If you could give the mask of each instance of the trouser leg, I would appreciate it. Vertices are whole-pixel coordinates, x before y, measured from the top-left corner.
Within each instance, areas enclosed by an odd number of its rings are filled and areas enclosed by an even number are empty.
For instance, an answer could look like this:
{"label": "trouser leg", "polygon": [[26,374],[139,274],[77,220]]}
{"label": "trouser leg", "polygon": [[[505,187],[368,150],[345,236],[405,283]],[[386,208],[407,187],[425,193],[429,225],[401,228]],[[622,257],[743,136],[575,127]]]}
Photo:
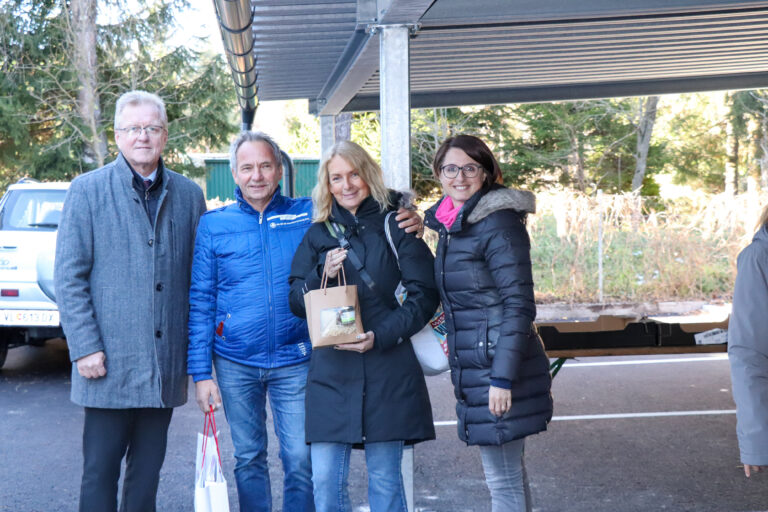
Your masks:
{"label": "trouser leg", "polygon": [[80,512],[113,512],[117,510],[117,493],[121,462],[129,442],[132,417],[130,410],[90,408],[86,406],[85,411],[83,435],[83,459],[84,459],[79,508]]}
{"label": "trouser leg", "polygon": [[314,504],[317,512],[347,512],[351,511],[347,484],[351,449],[353,445],[342,443],[321,443],[311,443],[312,478],[314,489]]}
{"label": "trouser leg", "polygon": [[407,512],[407,504],[401,471],[403,447],[403,441],[390,441],[386,442],[365,443],[365,452],[368,475],[368,495],[371,512]]}
{"label": "trouser leg", "polygon": [[263,370],[233,362],[218,356],[213,356],[217,379],[225,413],[230,428],[236,461],[234,472],[238,493],[238,498],[241,512],[270,512],[272,508],[270,481],[267,460],[266,397],[266,386],[262,378]]}
{"label": "trouser leg", "polygon": [[283,512],[314,512],[313,488],[309,446],[305,443],[305,391],[308,366],[308,362],[270,370],[267,386],[275,430],[280,446],[280,455],[284,472]]}
{"label": "trouser leg", "polygon": [[500,446],[480,446],[484,471],[492,502],[492,512],[530,512],[530,502],[527,478],[525,474],[523,458],[524,440],[520,439],[506,443]]}
{"label": "trouser leg", "polygon": [[155,510],[159,475],[165,457],[167,442],[167,434],[172,415],[173,409],[169,408],[141,408],[134,410],[134,419],[126,459],[126,466],[120,510],[122,512],[151,512]]}

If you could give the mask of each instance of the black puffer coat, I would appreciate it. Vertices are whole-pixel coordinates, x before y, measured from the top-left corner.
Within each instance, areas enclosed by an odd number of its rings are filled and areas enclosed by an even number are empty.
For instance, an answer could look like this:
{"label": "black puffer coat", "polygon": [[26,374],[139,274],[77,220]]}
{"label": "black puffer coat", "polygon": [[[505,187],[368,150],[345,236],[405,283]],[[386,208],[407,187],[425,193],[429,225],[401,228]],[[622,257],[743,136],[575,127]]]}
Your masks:
{"label": "black puffer coat", "polygon": [[[536,312],[534,300],[529,238],[525,226],[525,214],[535,211],[535,201],[532,193],[508,189],[495,184],[490,190],[481,190],[467,201],[449,231],[435,216],[439,202],[427,211],[426,225],[440,233],[435,264],[436,280],[445,312],[450,353],[451,375],[457,400],[458,436],[470,445],[498,445],[545,430],[552,416],[551,380],[547,356],[533,324]],[[491,414],[488,408],[488,393],[492,378],[511,381],[512,407],[501,419]]]}
{"label": "black puffer coat", "polygon": [[[355,216],[334,203],[331,220],[343,225],[352,247],[381,292],[376,294],[365,285],[348,258],[343,262],[348,284],[357,284],[364,330],[375,332],[374,348],[364,353],[337,350],[332,347],[319,348],[312,351],[306,390],[306,442],[329,442],[358,443],[403,440],[410,444],[435,438],[430,402],[423,374],[408,337],[420,330],[434,314],[439,301],[433,275],[433,256],[424,242],[398,228],[392,214],[390,221],[390,229],[399,253],[401,272],[385,236],[384,227],[386,213],[381,213],[377,203],[370,197],[362,202]],[[292,311],[298,316],[305,317],[303,291],[319,288],[326,253],[339,246],[339,241],[332,236],[324,223],[316,223],[310,227],[297,251],[292,264],[290,301]],[[401,279],[408,292],[406,303],[399,307],[393,293]],[[392,196],[392,204],[397,204],[399,196]],[[386,305],[381,295],[389,299]]]}

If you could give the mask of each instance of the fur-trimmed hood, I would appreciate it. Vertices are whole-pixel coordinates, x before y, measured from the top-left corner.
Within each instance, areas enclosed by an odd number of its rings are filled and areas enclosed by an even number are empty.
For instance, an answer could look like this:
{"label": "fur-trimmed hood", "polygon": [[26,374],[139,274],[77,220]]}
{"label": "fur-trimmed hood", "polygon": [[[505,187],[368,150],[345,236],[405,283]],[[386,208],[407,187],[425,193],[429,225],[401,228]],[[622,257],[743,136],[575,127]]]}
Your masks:
{"label": "fur-trimmed hood", "polygon": [[510,209],[526,213],[535,213],[535,197],[532,192],[522,190],[500,187],[492,189],[482,196],[467,218],[467,222],[473,224],[478,222],[494,212],[499,210]]}

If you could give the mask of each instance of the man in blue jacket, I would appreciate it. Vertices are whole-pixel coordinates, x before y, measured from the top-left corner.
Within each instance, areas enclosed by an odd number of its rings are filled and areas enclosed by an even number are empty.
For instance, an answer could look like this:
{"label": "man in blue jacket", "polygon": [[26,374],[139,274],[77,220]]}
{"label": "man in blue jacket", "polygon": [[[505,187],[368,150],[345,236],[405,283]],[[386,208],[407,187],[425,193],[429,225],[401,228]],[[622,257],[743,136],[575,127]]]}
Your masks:
{"label": "man in blue jacket", "polygon": [[[304,395],[311,345],[305,321],[294,316],[290,311],[288,278],[294,253],[311,223],[312,205],[310,198],[290,198],[282,195],[279,186],[283,171],[280,147],[268,136],[259,132],[242,132],[230,147],[230,163],[236,187],[236,203],[209,212],[200,219],[194,250],[190,296],[188,372],[196,383],[196,400],[204,412],[223,403],[232,436],[236,460],[235,473],[241,512],[271,511],[271,495],[267,459],[266,400],[269,395],[284,473],[283,511],[314,511],[309,451],[304,434]],[[410,219],[411,231],[422,228],[418,215],[402,213]],[[212,365],[216,370],[217,386],[212,377]]]}

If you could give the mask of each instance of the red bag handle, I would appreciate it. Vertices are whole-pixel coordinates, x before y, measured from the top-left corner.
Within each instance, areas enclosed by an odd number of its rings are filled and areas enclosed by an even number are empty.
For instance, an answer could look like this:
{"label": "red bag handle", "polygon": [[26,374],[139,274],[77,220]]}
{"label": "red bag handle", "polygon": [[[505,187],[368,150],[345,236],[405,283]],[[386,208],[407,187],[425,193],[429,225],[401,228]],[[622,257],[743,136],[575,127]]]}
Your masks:
{"label": "red bag handle", "polygon": [[209,404],[210,411],[205,413],[203,432],[204,436],[202,448],[202,456],[201,471],[204,467],[206,450],[207,448],[207,442],[210,430],[212,429],[218,457],[219,464],[221,467],[221,459],[214,413],[213,405]]}

